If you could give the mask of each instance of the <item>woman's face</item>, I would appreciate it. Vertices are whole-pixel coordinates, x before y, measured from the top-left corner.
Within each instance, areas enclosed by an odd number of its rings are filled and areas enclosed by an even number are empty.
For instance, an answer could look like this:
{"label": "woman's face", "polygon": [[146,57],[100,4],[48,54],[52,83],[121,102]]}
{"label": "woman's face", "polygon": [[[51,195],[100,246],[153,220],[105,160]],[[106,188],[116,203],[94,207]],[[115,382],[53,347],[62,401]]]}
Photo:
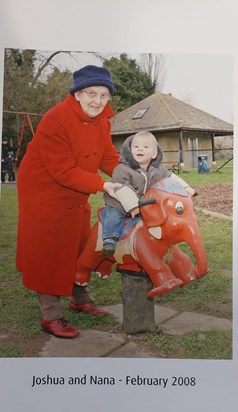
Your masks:
{"label": "woman's face", "polygon": [[109,89],[103,86],[92,86],[94,87],[89,87],[79,91],[75,93],[75,97],[76,99],[80,104],[85,114],[92,118],[93,118],[100,114],[104,109],[110,97]]}

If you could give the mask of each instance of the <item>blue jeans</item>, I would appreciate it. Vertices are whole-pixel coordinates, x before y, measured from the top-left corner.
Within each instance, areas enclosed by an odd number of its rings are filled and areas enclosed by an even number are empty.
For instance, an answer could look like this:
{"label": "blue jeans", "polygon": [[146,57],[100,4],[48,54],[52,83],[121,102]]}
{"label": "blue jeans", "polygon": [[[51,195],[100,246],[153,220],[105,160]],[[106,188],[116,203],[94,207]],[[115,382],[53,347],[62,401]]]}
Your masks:
{"label": "blue jeans", "polygon": [[126,215],[122,213],[115,208],[108,206],[104,207],[104,212],[102,216],[102,234],[103,240],[109,238],[114,238],[118,240],[121,238],[122,231],[126,216]]}

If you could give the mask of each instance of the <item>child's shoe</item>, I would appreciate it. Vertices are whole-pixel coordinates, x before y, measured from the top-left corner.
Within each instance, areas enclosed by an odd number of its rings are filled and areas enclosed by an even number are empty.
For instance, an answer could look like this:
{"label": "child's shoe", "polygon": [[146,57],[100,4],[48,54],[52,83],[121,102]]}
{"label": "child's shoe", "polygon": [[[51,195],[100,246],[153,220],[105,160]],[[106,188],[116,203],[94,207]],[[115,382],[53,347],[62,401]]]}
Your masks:
{"label": "child's shoe", "polygon": [[110,256],[114,255],[116,247],[116,240],[113,238],[106,238],[108,239],[104,239],[103,242],[102,253],[105,255]]}

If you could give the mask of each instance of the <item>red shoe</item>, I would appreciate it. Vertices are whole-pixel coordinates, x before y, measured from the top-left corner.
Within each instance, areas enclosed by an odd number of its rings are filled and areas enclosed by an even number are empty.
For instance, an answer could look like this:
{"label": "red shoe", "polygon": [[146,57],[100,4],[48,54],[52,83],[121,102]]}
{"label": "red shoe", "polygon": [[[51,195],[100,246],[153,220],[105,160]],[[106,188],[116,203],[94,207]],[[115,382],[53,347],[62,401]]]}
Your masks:
{"label": "red shoe", "polygon": [[59,338],[63,338],[70,339],[74,338],[78,336],[80,332],[67,323],[67,321],[63,318],[59,318],[61,319],[53,320],[47,320],[41,319],[41,324],[42,330]]}
{"label": "red shoe", "polygon": [[110,315],[110,313],[98,307],[92,302],[85,304],[78,304],[76,303],[71,300],[69,304],[69,309],[74,311],[81,312],[88,314],[97,315]]}

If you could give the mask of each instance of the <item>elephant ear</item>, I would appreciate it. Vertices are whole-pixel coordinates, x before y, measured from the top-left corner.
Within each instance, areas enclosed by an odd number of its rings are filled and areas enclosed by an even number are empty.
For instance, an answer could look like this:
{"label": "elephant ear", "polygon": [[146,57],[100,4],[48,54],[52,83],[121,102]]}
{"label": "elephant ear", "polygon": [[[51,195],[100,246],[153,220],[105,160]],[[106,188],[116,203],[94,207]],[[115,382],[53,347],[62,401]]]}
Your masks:
{"label": "elephant ear", "polygon": [[148,205],[141,208],[141,215],[142,213],[144,223],[147,228],[152,227],[158,226],[162,226],[167,219],[168,218],[167,205],[167,198],[166,198],[159,200],[158,197],[158,190],[154,189],[150,190],[150,196],[156,198],[156,203],[152,205]]}

